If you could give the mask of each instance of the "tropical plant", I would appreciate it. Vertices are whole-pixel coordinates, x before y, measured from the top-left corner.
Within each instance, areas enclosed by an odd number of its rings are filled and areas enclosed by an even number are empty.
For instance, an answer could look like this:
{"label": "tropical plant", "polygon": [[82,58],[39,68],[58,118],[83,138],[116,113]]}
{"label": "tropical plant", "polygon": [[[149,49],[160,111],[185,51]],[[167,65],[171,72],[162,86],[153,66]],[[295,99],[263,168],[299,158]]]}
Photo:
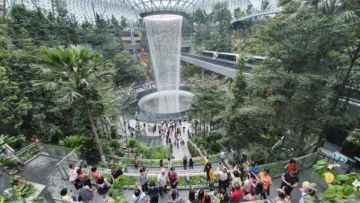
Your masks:
{"label": "tropical plant", "polygon": [[324,178],[324,180],[327,184],[327,188],[323,193],[322,197],[324,201],[339,202],[344,202],[360,200],[360,174],[356,172],[345,174],[340,174],[333,168],[340,166],[336,164],[329,164],[327,160],[319,160],[313,167],[314,172],[318,174],[320,177]]}
{"label": "tropical plant", "polygon": [[71,135],[73,136],[68,136],[60,141],[59,144],[61,146],[69,148],[76,148],[80,146],[82,142],[86,137],[85,136],[77,135]]}
{"label": "tropical plant", "polygon": [[132,139],[128,141],[128,147],[133,148],[137,146],[138,146],[138,144],[136,140],[134,139]]}
{"label": "tropical plant", "polygon": [[83,109],[88,122],[91,128],[92,133],[94,137],[101,156],[101,160],[105,162],[105,158],[102,149],[94,119],[92,101],[90,101],[91,97],[91,94],[96,93],[96,87],[101,86],[100,83],[105,83],[111,81],[113,77],[112,66],[108,61],[103,62],[100,54],[84,46],[71,46],[68,48],[59,47],[55,48],[41,48],[38,58],[38,62],[39,66],[36,67],[40,76],[40,81],[37,81],[36,85],[39,85],[48,91],[55,92],[56,95],[65,108],[69,108],[76,103],[80,105]]}

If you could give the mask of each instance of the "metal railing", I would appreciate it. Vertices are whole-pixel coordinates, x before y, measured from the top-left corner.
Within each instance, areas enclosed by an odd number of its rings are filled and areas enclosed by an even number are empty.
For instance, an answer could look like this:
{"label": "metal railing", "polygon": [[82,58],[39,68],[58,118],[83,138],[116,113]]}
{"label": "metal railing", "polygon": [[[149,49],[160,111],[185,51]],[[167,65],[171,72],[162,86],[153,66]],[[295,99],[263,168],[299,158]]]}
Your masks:
{"label": "metal railing", "polygon": [[75,153],[73,152],[74,150],[73,149],[64,147],[46,144],[39,142],[34,142],[16,152],[16,156],[21,163],[25,164],[29,162],[41,154],[44,155],[56,158],[62,159],[72,153]]}
{"label": "metal railing", "polygon": [[69,178],[68,170],[67,170],[70,163],[73,163],[77,165],[77,163],[81,162],[81,160],[79,160],[77,155],[76,153],[76,149],[71,149],[73,150],[69,153],[56,164],[56,166],[58,169],[61,175],[62,179],[68,180]]}

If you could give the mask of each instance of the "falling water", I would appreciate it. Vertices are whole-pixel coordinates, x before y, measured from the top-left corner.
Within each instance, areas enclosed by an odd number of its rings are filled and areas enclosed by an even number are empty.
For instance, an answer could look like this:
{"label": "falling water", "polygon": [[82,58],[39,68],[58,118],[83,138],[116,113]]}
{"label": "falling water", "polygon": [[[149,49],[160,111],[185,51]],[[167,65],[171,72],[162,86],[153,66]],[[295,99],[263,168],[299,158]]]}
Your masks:
{"label": "falling water", "polygon": [[180,112],[179,95],[178,93],[180,80],[180,62],[181,40],[181,29],[183,17],[178,15],[164,15],[152,15],[144,18],[146,27],[152,63],[153,70],[155,77],[157,89],[158,92],[172,90],[178,90],[173,94],[162,94],[158,99],[158,112],[163,113],[176,112]]}

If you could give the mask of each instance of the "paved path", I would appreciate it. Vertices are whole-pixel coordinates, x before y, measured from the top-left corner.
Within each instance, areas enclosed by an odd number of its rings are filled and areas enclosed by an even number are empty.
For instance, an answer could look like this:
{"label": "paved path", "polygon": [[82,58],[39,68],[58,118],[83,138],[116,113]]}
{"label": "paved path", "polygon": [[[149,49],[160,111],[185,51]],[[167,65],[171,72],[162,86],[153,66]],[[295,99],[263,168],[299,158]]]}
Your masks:
{"label": "paved path", "polygon": [[[187,146],[188,137],[187,134],[189,128],[191,132],[191,124],[187,122],[182,122],[182,125],[177,125],[177,127],[181,129],[181,138],[185,141],[185,145],[180,145],[180,143],[178,148],[176,144],[174,144],[175,136],[175,132],[173,132],[170,136],[173,146],[173,154],[172,154],[174,159],[183,159],[184,156],[190,157],[191,156]],[[152,126],[157,125],[159,125],[159,123],[156,124],[152,123],[146,123],[146,127],[144,129],[144,123],[139,121],[140,130],[142,134],[142,135],[149,136],[159,136],[158,127],[154,134],[150,129],[149,131],[149,125],[152,130]],[[131,127],[135,129],[136,129],[136,120],[130,120],[129,122]],[[166,136],[162,136],[162,144],[166,146]],[[183,131],[183,127],[185,127],[185,131]]]}
{"label": "paved path", "polygon": [[[320,179],[317,175],[313,174],[312,169],[308,169],[303,171],[302,171],[299,176],[300,184],[298,185],[300,185],[305,181],[309,181],[317,184],[317,192],[319,196],[326,188],[326,186],[325,182]],[[277,193],[276,189],[281,186],[281,181],[280,177],[273,179],[273,185],[271,186],[269,199],[277,197]],[[296,188],[292,191],[291,196],[291,201],[295,203],[299,202],[299,200],[301,197],[301,193],[298,188]],[[126,202],[131,203],[133,203],[131,197],[133,194],[133,190],[129,189],[125,194]],[[187,200],[189,190],[179,190],[179,195],[186,200]],[[159,203],[166,203],[169,198],[169,196],[167,195],[160,199]]]}

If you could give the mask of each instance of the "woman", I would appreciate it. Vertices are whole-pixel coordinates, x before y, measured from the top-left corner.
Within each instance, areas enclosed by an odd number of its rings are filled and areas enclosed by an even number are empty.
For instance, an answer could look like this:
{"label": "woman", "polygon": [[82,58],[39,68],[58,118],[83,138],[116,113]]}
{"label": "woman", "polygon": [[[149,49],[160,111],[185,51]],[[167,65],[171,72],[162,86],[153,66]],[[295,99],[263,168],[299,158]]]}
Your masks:
{"label": "woman", "polygon": [[96,181],[94,182],[98,182],[99,178],[102,176],[100,172],[96,170],[98,169],[94,166],[91,168],[90,176],[91,174],[91,177]]}
{"label": "woman", "polygon": [[236,166],[231,174],[231,187],[233,191],[234,189],[237,184],[242,185],[240,174],[238,170],[237,171],[237,166]]}
{"label": "woman", "polygon": [[110,185],[105,181],[103,177],[100,177],[98,180],[97,184],[96,185],[97,190],[99,195],[103,196],[107,193],[110,188]]}
{"label": "woman", "polygon": [[[80,167],[78,170],[77,168],[77,172],[76,170],[78,176],[77,177],[79,182],[90,187],[91,189],[92,187],[91,182],[87,175],[84,172]],[[77,188],[78,190],[78,187]]]}
{"label": "woman", "polygon": [[142,191],[147,192],[148,190],[148,175],[144,167],[140,168],[139,184],[141,185],[142,189]]}
{"label": "woman", "polygon": [[169,172],[168,175],[168,181],[170,184],[172,190],[176,190],[177,186],[178,178],[177,172],[176,174],[175,169],[174,167],[171,167]]}

